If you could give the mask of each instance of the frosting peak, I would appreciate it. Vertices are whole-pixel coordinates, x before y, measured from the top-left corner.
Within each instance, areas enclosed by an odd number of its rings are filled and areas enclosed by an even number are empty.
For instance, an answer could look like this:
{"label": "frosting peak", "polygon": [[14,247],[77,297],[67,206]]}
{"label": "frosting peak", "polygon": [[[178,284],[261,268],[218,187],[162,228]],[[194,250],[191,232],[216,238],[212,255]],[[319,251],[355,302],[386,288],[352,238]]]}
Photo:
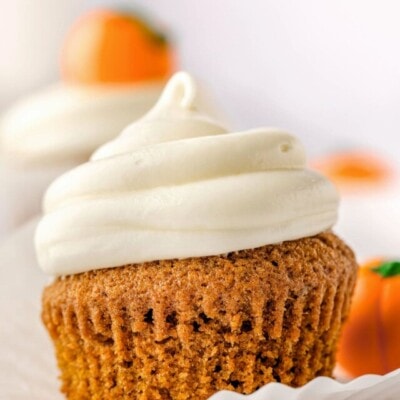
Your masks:
{"label": "frosting peak", "polygon": [[193,79],[190,75],[185,72],[178,72],[171,78],[166,87],[159,100],[153,109],[149,114],[156,113],[159,109],[163,109],[165,106],[176,107],[183,109],[194,109],[194,102],[197,94],[197,90],[196,85]]}
{"label": "frosting peak", "polygon": [[196,94],[194,80],[185,73],[179,73],[172,78],[156,106],[142,119],[126,128],[118,138],[100,148],[89,162],[69,172],[54,182],[45,196],[45,215],[37,229],[36,244],[39,261],[44,271],[58,275],[78,273],[94,269],[157,260],[215,255],[313,235],[331,227],[337,218],[338,197],[332,184],[320,175],[305,169],[305,154],[301,143],[289,134],[273,128],[262,128],[243,132],[229,133],[217,123],[198,112],[193,105]]}
{"label": "frosting peak", "polygon": [[203,136],[207,136],[227,133],[227,130],[219,124],[196,110],[195,103],[197,90],[196,85],[192,77],[184,72],[179,72],[172,77],[166,86],[160,98],[154,107],[146,115],[136,122],[127,127],[118,138],[100,147],[92,156],[92,160],[96,160],[136,150],[140,148],[156,144],[161,143]]}

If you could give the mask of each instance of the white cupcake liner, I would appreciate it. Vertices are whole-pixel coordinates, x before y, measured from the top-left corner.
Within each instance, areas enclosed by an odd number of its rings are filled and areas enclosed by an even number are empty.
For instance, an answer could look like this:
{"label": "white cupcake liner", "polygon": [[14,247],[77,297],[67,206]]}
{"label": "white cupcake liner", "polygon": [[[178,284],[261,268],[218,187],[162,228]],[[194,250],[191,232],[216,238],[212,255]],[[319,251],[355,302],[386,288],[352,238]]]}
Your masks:
{"label": "white cupcake liner", "polygon": [[[37,218],[24,225],[0,245],[0,400],[60,400],[64,398],[58,391],[57,371],[51,343],[40,320],[40,301],[42,289],[51,279],[40,271],[36,262],[32,240]],[[366,375],[347,383],[341,383],[329,378],[317,378],[300,388],[294,389],[278,383],[268,384],[252,394],[246,396],[231,392],[224,391],[214,394],[209,400],[400,400],[400,369],[384,376]]]}
{"label": "white cupcake liner", "polygon": [[365,375],[346,383],[341,383],[330,378],[322,377],[317,378],[300,388],[295,389],[279,383],[271,383],[266,385],[251,395],[242,395],[227,391],[222,391],[212,396],[209,400],[309,400],[398,400],[400,397],[400,369],[384,376],[374,375]]}

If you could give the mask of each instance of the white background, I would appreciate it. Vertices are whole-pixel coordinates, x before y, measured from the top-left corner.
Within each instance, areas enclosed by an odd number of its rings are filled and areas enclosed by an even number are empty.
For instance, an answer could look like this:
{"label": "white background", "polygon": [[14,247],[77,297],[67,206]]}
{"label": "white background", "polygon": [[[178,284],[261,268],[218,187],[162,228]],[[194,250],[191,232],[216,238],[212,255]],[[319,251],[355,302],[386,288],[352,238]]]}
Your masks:
{"label": "white background", "polygon": [[180,66],[194,73],[204,81],[235,128],[248,128],[260,125],[273,125],[285,128],[300,136],[309,148],[315,143],[323,147],[325,143],[338,148],[356,145],[377,148],[396,157],[400,126],[400,2],[395,0],[191,0],[93,1],[71,0],[0,0],[0,106],[4,107],[18,95],[58,79],[58,57],[63,36],[74,19],[84,10],[103,4],[131,5],[148,13],[169,27],[179,51]]}

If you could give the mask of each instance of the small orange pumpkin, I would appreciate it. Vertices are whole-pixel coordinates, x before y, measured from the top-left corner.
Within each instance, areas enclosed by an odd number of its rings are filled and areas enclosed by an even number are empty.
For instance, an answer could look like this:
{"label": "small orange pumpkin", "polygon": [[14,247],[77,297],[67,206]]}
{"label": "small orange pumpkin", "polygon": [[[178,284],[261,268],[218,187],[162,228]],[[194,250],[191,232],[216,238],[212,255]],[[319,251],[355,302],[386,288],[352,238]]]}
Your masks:
{"label": "small orange pumpkin", "polygon": [[335,153],[313,161],[311,166],[319,171],[333,181],[341,191],[345,193],[352,193],[360,190],[369,189],[375,191],[377,187],[386,185],[391,179],[393,175],[393,171],[389,165],[383,158],[372,152],[361,150],[355,150],[338,153]]}
{"label": "small orange pumpkin", "polygon": [[63,79],[69,82],[88,83],[120,83],[135,82],[165,78],[173,72],[173,56],[171,48],[165,37],[136,15],[105,9],[101,9],[90,12],[79,19],[68,35],[62,52],[61,71]]}
{"label": "small orange pumpkin", "polygon": [[400,367],[400,261],[390,261],[374,260],[359,269],[358,277],[349,318],[344,327],[340,341],[337,359],[340,366],[348,374],[354,377],[364,374],[372,373],[377,374],[385,374]]}

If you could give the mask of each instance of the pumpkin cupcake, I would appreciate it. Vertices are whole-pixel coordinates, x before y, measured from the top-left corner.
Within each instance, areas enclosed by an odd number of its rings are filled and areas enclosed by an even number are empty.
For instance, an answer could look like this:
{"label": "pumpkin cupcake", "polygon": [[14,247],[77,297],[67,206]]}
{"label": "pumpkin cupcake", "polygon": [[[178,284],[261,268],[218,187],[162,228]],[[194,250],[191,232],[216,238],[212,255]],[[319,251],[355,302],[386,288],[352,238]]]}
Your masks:
{"label": "pumpkin cupcake", "polygon": [[46,188],[56,177],[75,166],[87,161],[96,148],[116,137],[125,126],[144,115],[156,102],[168,78],[173,71],[174,57],[172,47],[165,37],[148,23],[132,13],[103,9],[89,12],[83,16],[74,24],[63,45],[60,67],[61,81],[23,99],[4,113],[0,125],[1,145],[0,149],[1,165],[0,185],[3,190],[0,194],[4,214],[1,218],[0,233],[15,227],[40,212],[41,199]]}
{"label": "pumpkin cupcake", "polygon": [[172,78],[156,106],[142,119],[126,128],[118,138],[100,148],[87,163],[64,175],[52,184],[45,198],[45,214],[36,231],[36,246],[39,263],[45,272],[58,276],[45,290],[43,297],[43,320],[54,343],[64,392],[69,399],[205,399],[223,388],[249,394],[266,383],[276,381],[297,387],[320,375],[331,375],[341,326],[347,315],[357,269],[353,253],[330,229],[337,218],[338,196],[330,182],[317,173],[305,169],[305,155],[301,144],[292,136],[276,129],[264,128],[231,134],[219,124],[197,112],[194,107],[195,85],[189,74],[180,73]]}

